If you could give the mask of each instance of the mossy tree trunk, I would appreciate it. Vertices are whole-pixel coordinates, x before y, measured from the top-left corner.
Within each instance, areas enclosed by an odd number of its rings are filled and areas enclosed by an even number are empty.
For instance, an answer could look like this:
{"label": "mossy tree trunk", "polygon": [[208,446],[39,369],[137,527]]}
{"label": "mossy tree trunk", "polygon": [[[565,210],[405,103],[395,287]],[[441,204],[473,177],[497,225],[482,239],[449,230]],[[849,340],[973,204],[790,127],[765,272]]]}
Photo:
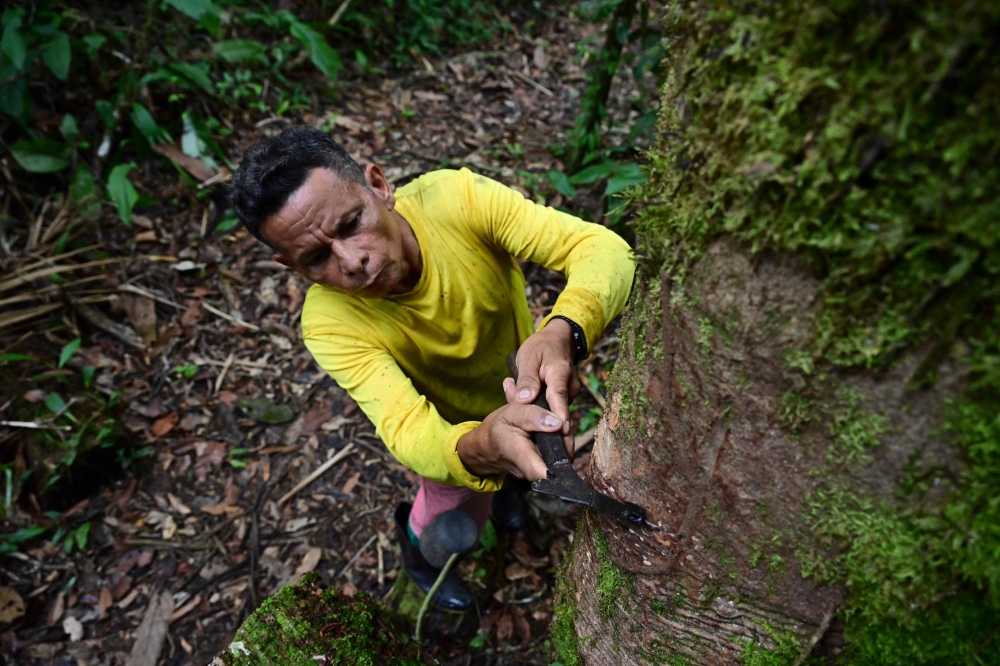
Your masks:
{"label": "mossy tree trunk", "polygon": [[709,2],[670,6],[671,73],[664,88],[659,143],[651,154],[650,181],[633,199],[642,210],[635,227],[645,256],[622,331],[622,348],[589,471],[589,482],[614,496],[643,505],[663,531],[634,530],[593,513],[584,514],[557,598],[553,640],[563,664],[939,664],[1000,663],[1000,352],[998,322],[1000,129],[988,118],[1000,117],[1000,8],[986,0],[947,5],[840,0],[831,3]]}

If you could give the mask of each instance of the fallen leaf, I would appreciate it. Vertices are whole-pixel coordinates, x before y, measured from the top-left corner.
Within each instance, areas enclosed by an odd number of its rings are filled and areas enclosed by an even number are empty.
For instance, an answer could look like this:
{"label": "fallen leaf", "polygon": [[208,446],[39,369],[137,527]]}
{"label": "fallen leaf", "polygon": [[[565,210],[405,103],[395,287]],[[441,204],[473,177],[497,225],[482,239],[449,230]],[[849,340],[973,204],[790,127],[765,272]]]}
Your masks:
{"label": "fallen leaf", "polygon": [[179,619],[195,608],[201,601],[201,596],[197,594],[194,598],[172,613],[169,619],[169,622],[173,622]]}
{"label": "fallen leaf", "polygon": [[188,155],[175,145],[170,143],[163,143],[152,147],[154,151],[166,157],[184,169],[192,176],[198,180],[203,182],[212,178],[216,175],[216,171],[199,159]]}
{"label": "fallen leaf", "polygon": [[98,606],[100,614],[100,619],[106,618],[108,609],[113,605],[113,600],[111,592],[107,586],[101,588],[98,602]]}
{"label": "fallen leaf", "polygon": [[8,623],[13,621],[24,615],[25,611],[25,605],[23,600],[19,593],[13,589],[8,587],[0,587],[0,623]]}
{"label": "fallen leaf", "polygon": [[48,394],[47,392],[41,389],[33,389],[26,392],[23,397],[27,402],[32,403],[38,403],[44,401]]}
{"label": "fallen leaf", "polygon": [[357,485],[362,474],[358,472],[353,475],[347,480],[342,488],[342,493],[346,495],[351,493]]}
{"label": "fallen leaf", "polygon": [[243,398],[235,404],[249,417],[268,424],[279,424],[291,421],[295,418],[295,414],[291,407],[287,405],[277,404],[265,397]]}
{"label": "fallen leaf", "polygon": [[81,622],[73,616],[67,616],[62,623],[63,630],[68,635],[71,642],[77,642],[83,639],[84,632],[84,628]]}
{"label": "fallen leaf", "polygon": [[125,294],[120,297],[120,302],[128,317],[143,340],[147,345],[157,340],[157,321],[155,303],[152,299],[142,296],[131,294]]}
{"label": "fallen leaf", "polygon": [[308,550],[303,557],[301,562],[294,572],[296,576],[300,576],[306,573],[313,572],[319,563],[322,556],[322,548],[314,547]]}
{"label": "fallen leaf", "polygon": [[341,591],[345,596],[352,597],[357,593],[357,589],[355,585],[350,581],[346,581],[341,587]]}
{"label": "fallen leaf", "polygon": [[170,432],[176,426],[179,421],[179,415],[175,412],[173,412],[156,420],[151,428],[151,432],[154,436],[159,437],[163,436]]}
{"label": "fallen leaf", "polygon": [[127,595],[118,602],[117,606],[121,609],[127,609],[134,601],[138,596],[141,590],[137,587],[131,590]]}
{"label": "fallen leaf", "polygon": [[191,509],[187,506],[176,496],[168,492],[167,497],[173,510],[183,515],[187,515],[191,513]]}
{"label": "fallen leaf", "polygon": [[164,540],[169,540],[173,538],[177,531],[177,526],[172,516],[168,514],[164,519],[161,526],[161,535]]}
{"label": "fallen leaf", "polygon": [[49,628],[55,626],[61,619],[65,611],[65,599],[64,595],[60,593],[57,596],[50,609],[46,619],[46,624]]}
{"label": "fallen leaf", "polygon": [[144,231],[139,233],[134,236],[134,240],[136,243],[147,242],[157,242],[157,236],[155,231],[149,230],[151,231]]}
{"label": "fallen leaf", "polygon": [[210,515],[217,516],[225,514],[226,515],[234,515],[242,512],[243,510],[236,506],[224,502],[222,503],[207,505],[202,507],[201,511]]}
{"label": "fallen leaf", "polygon": [[182,326],[194,326],[202,317],[204,312],[202,306],[201,301],[196,301],[180,316],[180,322]]}
{"label": "fallen leaf", "polygon": [[513,581],[530,577],[534,571],[518,562],[514,562],[505,568],[504,573],[507,580]]}
{"label": "fallen leaf", "polygon": [[531,640],[531,632],[530,625],[525,617],[515,614],[513,617],[518,633],[522,638],[522,646]]}
{"label": "fallen leaf", "polygon": [[218,393],[217,397],[219,401],[225,404],[230,407],[234,405],[239,398],[237,394],[231,391],[227,390],[223,390]]}
{"label": "fallen leaf", "polygon": [[174,607],[172,596],[167,590],[157,594],[152,595],[141,624],[136,633],[136,638],[125,666],[156,666],[168,629],[170,618],[173,613]]}
{"label": "fallen leaf", "polygon": [[510,639],[513,633],[513,619],[509,613],[504,613],[497,623],[497,639],[499,643]]}

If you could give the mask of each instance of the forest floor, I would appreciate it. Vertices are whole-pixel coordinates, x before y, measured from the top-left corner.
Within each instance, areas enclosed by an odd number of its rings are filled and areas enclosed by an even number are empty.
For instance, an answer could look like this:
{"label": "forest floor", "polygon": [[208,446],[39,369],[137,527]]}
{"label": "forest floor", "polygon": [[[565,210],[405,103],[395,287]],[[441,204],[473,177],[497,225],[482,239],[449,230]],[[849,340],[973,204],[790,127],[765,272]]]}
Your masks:
{"label": "forest floor", "polygon": [[[302,343],[298,321],[307,283],[274,262],[268,249],[237,227],[215,229],[225,208],[218,197],[196,197],[166,159],[142,161],[137,188],[163,205],[137,210],[136,226],[125,228],[108,208],[87,233],[116,262],[77,270],[75,279],[90,277],[85,294],[93,306],[58,309],[27,327],[4,329],[0,351],[52,359],[77,336],[83,343],[63,366],[38,374],[6,366],[0,416],[6,423],[25,417],[18,405],[41,403],[62,384],[78,383],[83,367],[97,368],[86,384],[121,405],[111,412],[132,452],[126,472],[105,448],[84,455],[44,497],[28,493],[9,507],[7,529],[49,526],[50,530],[0,558],[0,588],[15,591],[26,605],[24,614],[0,626],[3,662],[30,664],[120,664],[148,634],[138,630],[154,597],[167,590],[173,599],[167,642],[156,664],[207,664],[261,600],[309,570],[350,595],[362,590],[392,605],[400,575],[392,512],[399,501],[413,501],[418,477],[394,461],[357,405],[319,369]],[[360,162],[376,161],[397,186],[433,168],[466,166],[591,220],[607,223],[601,193],[583,188],[572,202],[552,190],[543,175],[561,166],[547,147],[563,142],[578,112],[586,72],[577,47],[588,38],[599,38],[599,28],[562,9],[529,37],[516,25],[487,48],[422,63],[423,69],[380,76],[355,74],[341,79],[336,98],[320,101],[299,120],[327,128]],[[531,497],[532,522],[521,534],[500,534],[463,565],[463,574],[480,593],[474,623],[440,615],[431,653],[449,664],[548,664],[553,579],[571,543],[577,510],[540,497]],[[617,356],[617,339],[609,334],[581,368],[586,388],[577,400],[583,467],[606,372]],[[281,130],[289,120],[249,113],[222,120],[233,130],[225,146],[235,162],[253,140]],[[561,275],[526,264],[529,303],[538,320],[550,309],[564,282]],[[629,77],[618,77],[611,97],[609,143],[624,142],[635,113],[628,106],[637,84]],[[0,426],[0,442],[30,467],[25,431]],[[286,494],[320,465],[338,453],[347,456],[289,499]]]}

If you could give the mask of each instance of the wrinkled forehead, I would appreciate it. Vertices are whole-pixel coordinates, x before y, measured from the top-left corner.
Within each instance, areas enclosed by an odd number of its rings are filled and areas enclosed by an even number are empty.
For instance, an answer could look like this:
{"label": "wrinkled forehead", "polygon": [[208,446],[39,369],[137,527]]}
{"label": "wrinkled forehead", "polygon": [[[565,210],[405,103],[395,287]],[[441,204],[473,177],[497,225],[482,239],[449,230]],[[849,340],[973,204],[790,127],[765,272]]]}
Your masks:
{"label": "wrinkled forehead", "polygon": [[347,215],[364,207],[366,189],[352,180],[345,179],[327,169],[317,168],[311,172],[301,186],[292,193],[281,208],[263,223],[262,232],[276,247],[295,242],[302,236],[312,236],[318,231],[331,227]]}

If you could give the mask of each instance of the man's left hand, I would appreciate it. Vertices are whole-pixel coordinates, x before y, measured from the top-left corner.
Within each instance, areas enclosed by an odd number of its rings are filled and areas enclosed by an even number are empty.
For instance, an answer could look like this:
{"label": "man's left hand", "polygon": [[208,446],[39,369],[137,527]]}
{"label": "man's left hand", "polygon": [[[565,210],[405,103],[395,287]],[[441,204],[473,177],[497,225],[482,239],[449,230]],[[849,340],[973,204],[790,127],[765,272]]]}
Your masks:
{"label": "man's left hand", "polygon": [[[510,377],[504,380],[504,389],[508,403],[530,404],[537,398],[542,382],[546,385],[546,397],[550,411],[564,420],[563,433],[567,438],[570,434],[569,405],[581,388],[574,369],[572,343],[572,330],[568,322],[556,318],[549,321],[543,329],[530,336],[519,348],[516,359],[518,378],[516,384]],[[566,449],[573,458],[572,443],[568,441]]]}

